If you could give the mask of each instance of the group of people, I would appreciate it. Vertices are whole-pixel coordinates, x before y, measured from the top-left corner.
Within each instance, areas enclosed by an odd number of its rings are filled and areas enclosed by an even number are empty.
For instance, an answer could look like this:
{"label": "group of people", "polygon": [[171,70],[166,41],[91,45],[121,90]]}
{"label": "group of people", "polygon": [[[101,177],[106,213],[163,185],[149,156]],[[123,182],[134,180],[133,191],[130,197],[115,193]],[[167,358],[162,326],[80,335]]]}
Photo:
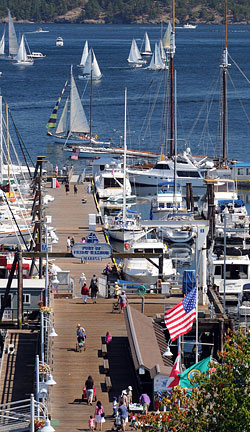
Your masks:
{"label": "group of people", "polygon": [[98,290],[98,280],[95,274],[92,277],[89,288],[86,283],[86,277],[84,273],[82,273],[79,280],[80,285],[83,304],[86,304],[89,296],[90,295],[93,303],[96,303],[97,299]]}
{"label": "group of people", "polygon": [[75,241],[74,237],[72,237],[68,236],[66,243],[67,252],[70,252],[72,247],[74,246],[75,242]]}

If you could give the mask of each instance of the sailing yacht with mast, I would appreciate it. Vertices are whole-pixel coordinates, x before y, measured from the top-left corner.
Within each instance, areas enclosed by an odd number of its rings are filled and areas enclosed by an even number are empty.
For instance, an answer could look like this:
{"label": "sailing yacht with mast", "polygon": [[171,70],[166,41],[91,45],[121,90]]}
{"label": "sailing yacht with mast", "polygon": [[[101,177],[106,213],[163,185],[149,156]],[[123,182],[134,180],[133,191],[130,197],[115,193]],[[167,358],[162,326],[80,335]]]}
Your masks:
{"label": "sailing yacht with mast", "polygon": [[86,62],[88,55],[88,42],[86,39],[82,54],[81,60],[79,65],[78,66],[78,67],[83,68],[85,67]]}
{"label": "sailing yacht with mast", "polygon": [[5,35],[6,29],[4,26],[4,30],[0,41],[0,56],[5,56]]}
{"label": "sailing yacht with mast", "polygon": [[[72,143],[83,142],[90,142],[90,129],[88,121],[86,117],[84,109],[75,82],[73,74],[73,67],[71,64],[70,77],[70,93],[65,102],[64,108],[58,123],[57,125],[57,118],[58,108],[65,90],[68,84],[67,80],[63,89],[53,110],[49,120],[46,126],[48,130],[47,134],[56,138],[56,141],[63,142]],[[56,132],[52,134],[51,129],[56,128]]]}
{"label": "sailing yacht with mast", "polygon": [[25,42],[24,35],[23,33],[21,40],[17,54],[15,58],[14,59],[13,64],[20,66],[34,65],[34,61],[32,57],[31,58],[31,54],[27,55],[27,52],[25,46]]}
{"label": "sailing yacht with mast", "polygon": [[11,15],[10,10],[8,10],[8,24],[9,42],[9,57],[14,58],[16,57],[18,50],[18,43],[15,29]]}
{"label": "sailing yacht with mast", "polygon": [[159,46],[156,42],[155,45],[155,49],[153,54],[149,65],[146,69],[157,71],[163,70],[167,68],[167,65],[163,62],[162,57]]}
{"label": "sailing yacht with mast", "polygon": [[78,78],[83,79],[96,80],[100,80],[102,76],[102,74],[99,67],[93,48],[91,48],[88,53],[88,54],[84,67],[82,75],[79,75]]}
{"label": "sailing yacht with mast", "polygon": [[[149,38],[147,33],[146,31],[143,39],[142,44],[140,51],[140,54],[143,56],[151,56],[152,54],[152,52]],[[142,49],[143,47],[143,43],[144,45],[144,49]]]}
{"label": "sailing yacht with mast", "polygon": [[134,38],[132,41],[128,59],[127,60],[131,67],[137,68],[142,67],[142,65],[147,63],[147,61],[143,59],[139,50],[136,42]]}

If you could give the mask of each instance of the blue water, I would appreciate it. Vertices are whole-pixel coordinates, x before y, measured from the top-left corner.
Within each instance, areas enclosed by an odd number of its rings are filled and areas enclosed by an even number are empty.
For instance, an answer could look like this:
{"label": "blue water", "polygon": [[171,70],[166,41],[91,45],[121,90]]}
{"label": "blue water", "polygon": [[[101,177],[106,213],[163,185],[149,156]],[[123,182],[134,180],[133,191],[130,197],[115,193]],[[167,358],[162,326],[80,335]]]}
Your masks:
{"label": "blue water", "polygon": [[[87,118],[89,114],[89,88],[84,81],[78,79],[79,70],[76,66],[80,60],[86,38],[94,49],[103,77],[100,82],[94,83],[93,94],[93,130],[103,139],[111,137],[115,144],[121,144],[123,137],[124,99],[124,87],[128,88],[128,147],[158,151],[163,141],[163,128],[162,119],[164,92],[164,73],[154,72],[140,69],[134,70],[128,68],[127,59],[132,38],[136,38],[139,47],[145,31],[148,32],[152,45],[159,40],[161,32],[160,26],[130,25],[44,25],[43,29],[48,29],[50,33],[28,33],[38,29],[38,25],[17,24],[16,29],[18,34],[25,32],[31,51],[40,51],[46,55],[45,59],[36,61],[33,67],[18,68],[9,61],[0,61],[0,69],[3,73],[0,82],[3,97],[9,106],[17,127],[27,148],[34,159],[39,154],[46,155],[51,162],[62,165],[67,158],[60,145],[54,144],[53,139],[47,136],[45,126],[55,103],[69,74],[70,64],[74,64],[74,73],[79,91],[82,96]],[[194,154],[218,154],[220,147],[220,141],[218,125],[220,92],[220,65],[223,46],[224,31],[223,26],[200,26],[193,30],[176,29],[176,46],[175,65],[177,76],[178,146],[180,150],[185,146],[189,146]],[[240,160],[250,160],[249,139],[249,124],[246,117],[250,114],[250,92],[249,83],[242,76],[230,59],[228,85],[229,157]],[[250,69],[250,26],[229,26],[228,35],[229,53],[247,76]],[[210,110],[208,123],[209,131],[204,127],[207,112],[201,114],[192,134],[190,132],[206,100],[208,104],[206,111]],[[64,47],[55,47],[55,41],[58,36],[64,37]],[[213,95],[214,105],[210,108],[209,95]],[[245,106],[244,114],[238,97]],[[79,168],[82,162],[78,161],[75,165]],[[156,108],[151,113],[153,101]],[[150,126],[147,120],[151,114]]]}

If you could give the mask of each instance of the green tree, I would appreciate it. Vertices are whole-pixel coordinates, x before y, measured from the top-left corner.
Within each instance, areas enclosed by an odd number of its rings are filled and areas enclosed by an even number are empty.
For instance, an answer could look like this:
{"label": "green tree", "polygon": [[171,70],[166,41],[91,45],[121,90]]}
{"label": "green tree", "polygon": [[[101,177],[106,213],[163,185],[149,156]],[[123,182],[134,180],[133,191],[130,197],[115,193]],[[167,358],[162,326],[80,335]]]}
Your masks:
{"label": "green tree", "polygon": [[209,374],[203,375],[195,381],[200,385],[194,389],[189,397],[182,388],[176,388],[170,399],[165,398],[162,403],[168,406],[169,412],[160,414],[152,414],[147,417],[143,417],[139,420],[144,424],[149,421],[152,426],[151,431],[157,431],[161,430],[170,431],[201,432],[250,432],[250,337],[249,332],[245,335],[241,328],[237,333],[231,332],[226,336],[224,348],[224,352],[219,354],[219,363],[214,365]]}

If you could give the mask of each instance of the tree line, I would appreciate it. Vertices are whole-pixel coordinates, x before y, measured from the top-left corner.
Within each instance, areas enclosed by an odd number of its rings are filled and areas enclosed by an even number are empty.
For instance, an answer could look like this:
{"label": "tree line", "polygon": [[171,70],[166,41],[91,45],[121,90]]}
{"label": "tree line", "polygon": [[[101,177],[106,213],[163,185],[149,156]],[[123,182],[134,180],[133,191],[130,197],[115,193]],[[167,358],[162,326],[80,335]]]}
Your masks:
{"label": "tree line", "polygon": [[[1,0],[0,5],[0,19],[2,20],[7,17],[7,10],[10,9],[12,15],[17,21],[24,20],[38,22],[53,22],[64,21],[61,17],[66,15],[70,11],[79,8],[71,21],[79,23],[91,20],[101,20],[106,23],[124,24],[140,22],[144,23],[151,22],[159,22],[164,18],[171,15],[171,8],[172,0],[68,0]],[[195,22],[208,23],[219,22],[223,19],[224,11],[224,0],[176,0],[176,15],[178,22],[183,23],[188,22]],[[249,0],[228,0],[228,12],[229,22],[236,23],[241,22],[246,23],[250,23],[250,4]]]}

